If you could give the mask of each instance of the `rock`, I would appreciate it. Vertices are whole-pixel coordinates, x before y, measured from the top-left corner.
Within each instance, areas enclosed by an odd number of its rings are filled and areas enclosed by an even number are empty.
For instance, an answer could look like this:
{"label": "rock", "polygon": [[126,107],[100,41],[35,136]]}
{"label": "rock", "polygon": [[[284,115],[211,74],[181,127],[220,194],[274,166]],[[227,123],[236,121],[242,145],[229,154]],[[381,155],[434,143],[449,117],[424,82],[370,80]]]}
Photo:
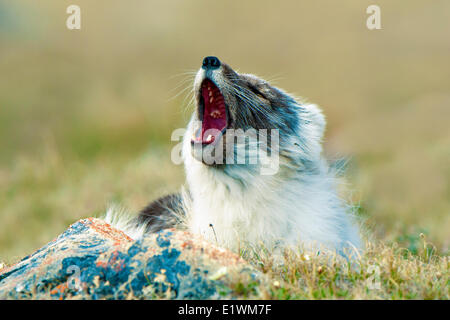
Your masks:
{"label": "rock", "polygon": [[57,238],[11,267],[0,269],[0,299],[114,299],[145,299],[158,298],[181,299],[213,299],[234,297],[232,287],[244,277],[258,278],[258,273],[247,263],[237,255],[227,250],[219,248],[188,232],[171,229],[148,235],[136,241],[99,219],[89,218],[76,222]]}

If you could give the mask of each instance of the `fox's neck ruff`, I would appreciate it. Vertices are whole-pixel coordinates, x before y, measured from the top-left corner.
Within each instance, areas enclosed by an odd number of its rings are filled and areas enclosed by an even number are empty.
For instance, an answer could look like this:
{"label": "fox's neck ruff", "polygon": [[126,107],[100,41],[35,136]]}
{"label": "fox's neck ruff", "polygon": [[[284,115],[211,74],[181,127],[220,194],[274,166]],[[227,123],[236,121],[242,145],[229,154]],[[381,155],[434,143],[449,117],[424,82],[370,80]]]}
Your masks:
{"label": "fox's neck ruff", "polygon": [[310,158],[304,163],[314,163],[314,168],[307,168],[303,171],[298,167],[291,167],[292,157],[303,157],[302,150],[291,151],[289,160],[281,156],[279,160],[280,169],[275,175],[262,175],[252,166],[232,164],[219,168],[208,166],[191,156],[191,145],[187,134],[184,143],[183,151],[187,182],[191,196],[191,204],[187,211],[186,222],[188,228],[192,233],[200,234],[213,243],[235,250],[260,244],[270,248],[281,243],[293,245],[301,244],[317,248],[322,247],[339,251],[348,246],[359,247],[359,240],[357,234],[346,216],[343,202],[336,196],[334,183],[335,179],[329,171],[326,162],[319,157],[315,159]]}
{"label": "fox's neck ruff", "polygon": [[281,236],[288,227],[287,220],[280,214],[273,214],[273,204],[277,203],[278,192],[273,192],[283,187],[281,182],[275,177],[256,175],[243,166],[235,165],[233,176],[226,170],[207,167],[189,156],[185,163],[187,180],[192,198],[192,206],[188,212],[187,220],[188,228],[195,233],[201,234],[211,241],[218,241],[218,244],[235,250],[247,243],[256,243],[260,241],[266,241],[277,235]]}

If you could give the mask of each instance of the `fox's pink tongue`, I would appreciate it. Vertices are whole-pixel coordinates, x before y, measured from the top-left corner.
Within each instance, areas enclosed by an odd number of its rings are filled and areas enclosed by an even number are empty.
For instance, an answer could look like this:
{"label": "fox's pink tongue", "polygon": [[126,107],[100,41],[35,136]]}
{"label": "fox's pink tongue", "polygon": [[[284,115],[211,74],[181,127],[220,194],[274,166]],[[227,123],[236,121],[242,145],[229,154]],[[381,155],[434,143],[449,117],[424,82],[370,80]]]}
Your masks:
{"label": "fox's pink tongue", "polygon": [[211,80],[205,79],[202,84],[201,91],[204,103],[204,108],[202,125],[201,136],[201,140],[203,144],[209,144],[215,141],[215,137],[223,131],[227,126],[227,118],[225,105],[223,96],[220,91]]}

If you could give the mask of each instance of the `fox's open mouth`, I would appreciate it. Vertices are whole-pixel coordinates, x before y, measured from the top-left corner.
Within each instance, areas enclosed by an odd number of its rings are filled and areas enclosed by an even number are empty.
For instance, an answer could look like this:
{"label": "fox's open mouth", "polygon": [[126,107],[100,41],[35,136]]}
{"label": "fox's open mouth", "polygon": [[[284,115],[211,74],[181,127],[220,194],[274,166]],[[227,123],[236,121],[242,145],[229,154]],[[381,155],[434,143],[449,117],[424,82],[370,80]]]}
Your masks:
{"label": "fox's open mouth", "polygon": [[195,132],[192,142],[194,143],[211,144],[223,134],[228,125],[228,119],[227,108],[222,94],[217,86],[209,79],[204,79],[200,88],[200,99],[198,108],[199,117],[202,122],[202,127]]}

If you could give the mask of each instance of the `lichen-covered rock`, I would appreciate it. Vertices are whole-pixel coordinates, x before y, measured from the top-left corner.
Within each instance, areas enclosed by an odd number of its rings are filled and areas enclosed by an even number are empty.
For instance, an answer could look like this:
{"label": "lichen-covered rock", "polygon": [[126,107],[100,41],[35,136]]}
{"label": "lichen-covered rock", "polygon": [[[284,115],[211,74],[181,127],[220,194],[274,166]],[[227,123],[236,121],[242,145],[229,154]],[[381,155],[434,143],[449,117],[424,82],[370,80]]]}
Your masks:
{"label": "lichen-covered rock", "polygon": [[233,296],[230,286],[242,277],[256,277],[256,271],[237,255],[227,250],[219,248],[187,232],[170,229],[134,241],[125,234],[99,219],[89,218],[76,222],[57,238],[11,267],[0,270],[0,299],[10,298],[57,299],[136,299],[166,298],[174,299],[214,299],[224,297],[229,298]]}

